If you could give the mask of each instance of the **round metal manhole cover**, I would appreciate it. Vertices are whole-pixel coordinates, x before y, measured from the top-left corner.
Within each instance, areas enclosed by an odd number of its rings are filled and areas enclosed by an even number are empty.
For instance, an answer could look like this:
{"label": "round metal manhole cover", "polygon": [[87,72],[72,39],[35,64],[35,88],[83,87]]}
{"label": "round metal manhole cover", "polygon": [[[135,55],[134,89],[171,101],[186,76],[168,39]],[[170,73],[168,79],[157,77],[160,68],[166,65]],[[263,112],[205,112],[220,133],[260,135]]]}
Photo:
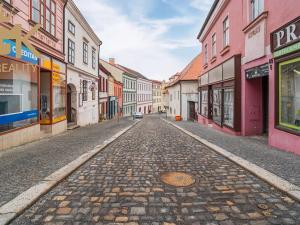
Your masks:
{"label": "round metal manhole cover", "polygon": [[192,175],[186,173],[180,172],[166,172],[161,175],[161,180],[166,184],[177,187],[186,187],[191,185],[195,183],[196,180],[194,179]]}

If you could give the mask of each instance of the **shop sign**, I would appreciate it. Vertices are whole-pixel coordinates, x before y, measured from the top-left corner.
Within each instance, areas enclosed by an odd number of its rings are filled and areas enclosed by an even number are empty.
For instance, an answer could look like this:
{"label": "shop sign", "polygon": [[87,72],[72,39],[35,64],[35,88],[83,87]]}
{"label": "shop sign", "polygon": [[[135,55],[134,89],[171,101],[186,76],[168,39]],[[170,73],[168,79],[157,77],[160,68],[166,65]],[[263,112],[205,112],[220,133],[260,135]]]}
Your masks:
{"label": "shop sign", "polygon": [[[28,48],[23,45],[22,44],[21,53],[21,60],[22,60],[29,63],[34,64],[38,64],[38,59]],[[17,57],[17,52],[16,43],[14,41],[10,40],[3,40],[3,45],[10,46],[9,54],[5,54],[8,56],[15,58]]]}
{"label": "shop sign", "polygon": [[246,70],[246,78],[248,79],[252,79],[260,77],[268,76],[269,74],[269,68],[268,64],[265,64],[263,65],[249,69],[250,70]]}
{"label": "shop sign", "polygon": [[[272,52],[274,52],[274,56],[277,57],[282,55],[287,54],[300,49],[299,43],[300,41],[300,17],[295,20],[287,24],[278,30],[274,32],[271,34]],[[287,46],[291,46],[287,48],[286,49]]]}
{"label": "shop sign", "polygon": [[29,111],[23,112],[11,114],[0,115],[0,125],[8,124],[13,122],[20,121],[24,120],[38,117],[38,110],[33,110]]}

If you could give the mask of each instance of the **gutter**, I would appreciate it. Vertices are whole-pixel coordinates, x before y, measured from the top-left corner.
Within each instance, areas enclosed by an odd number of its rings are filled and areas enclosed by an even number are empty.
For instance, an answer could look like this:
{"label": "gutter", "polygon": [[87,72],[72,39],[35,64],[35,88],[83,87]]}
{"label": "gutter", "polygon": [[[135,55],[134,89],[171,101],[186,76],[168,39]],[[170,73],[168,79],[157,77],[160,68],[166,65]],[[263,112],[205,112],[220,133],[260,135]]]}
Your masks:
{"label": "gutter", "polygon": [[180,80],[179,85],[180,83],[180,115],[182,118],[182,84]]}
{"label": "gutter", "polygon": [[215,0],[205,20],[204,24],[203,24],[201,29],[197,37],[197,39],[199,39],[203,32],[210,19],[210,18],[212,15],[216,7],[219,2],[219,0]]}

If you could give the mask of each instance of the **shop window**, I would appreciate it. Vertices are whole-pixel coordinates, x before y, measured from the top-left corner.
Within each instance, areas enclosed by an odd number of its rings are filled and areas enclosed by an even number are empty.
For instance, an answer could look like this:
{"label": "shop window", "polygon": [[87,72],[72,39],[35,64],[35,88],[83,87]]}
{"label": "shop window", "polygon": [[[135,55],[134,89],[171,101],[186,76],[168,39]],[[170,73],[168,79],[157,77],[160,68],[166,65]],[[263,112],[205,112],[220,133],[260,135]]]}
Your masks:
{"label": "shop window", "polygon": [[208,90],[202,90],[200,96],[201,103],[199,104],[201,105],[200,110],[200,114],[205,117],[208,117]]}
{"label": "shop window", "polygon": [[224,47],[229,46],[229,20],[228,15],[223,22],[223,45]]}
{"label": "shop window", "polygon": [[30,125],[38,122],[38,68],[34,68],[30,66],[23,67],[23,63],[12,60],[2,57],[0,57],[1,63],[6,63],[8,68],[14,67],[14,70],[9,69],[6,71],[2,70],[0,78],[0,132],[4,132],[15,129]]}
{"label": "shop window", "polygon": [[222,89],[214,89],[213,92],[213,119],[217,124],[221,125],[222,123]]}
{"label": "shop window", "polygon": [[61,121],[65,119],[66,111],[66,76],[57,72],[53,72],[52,75],[53,96],[53,123],[55,123]]}
{"label": "shop window", "polygon": [[75,63],[75,42],[73,42],[73,41],[69,39],[68,42],[68,61],[69,63],[74,65]]}
{"label": "shop window", "polygon": [[88,99],[88,81],[87,80],[83,80],[82,85],[82,92],[83,90],[82,95],[82,99],[83,101],[87,101]]}
{"label": "shop window", "polygon": [[55,1],[51,0],[31,0],[31,18],[34,22],[39,23],[40,23],[42,28],[52,35],[55,36],[56,28],[56,5]]}
{"label": "shop window", "polygon": [[234,89],[230,88],[226,88],[225,90],[224,88],[224,124],[232,128],[234,127]]}
{"label": "shop window", "polygon": [[282,127],[294,130],[300,133],[300,58],[299,58],[288,61],[279,64],[279,125]]}
{"label": "shop window", "polygon": [[83,42],[83,62],[86,64],[88,64],[88,44],[85,42]]}
{"label": "shop window", "polygon": [[250,20],[252,21],[256,19],[263,11],[264,5],[264,0],[250,0]]}
{"label": "shop window", "polygon": [[75,35],[75,25],[70,21],[68,21],[68,30],[71,34]]}

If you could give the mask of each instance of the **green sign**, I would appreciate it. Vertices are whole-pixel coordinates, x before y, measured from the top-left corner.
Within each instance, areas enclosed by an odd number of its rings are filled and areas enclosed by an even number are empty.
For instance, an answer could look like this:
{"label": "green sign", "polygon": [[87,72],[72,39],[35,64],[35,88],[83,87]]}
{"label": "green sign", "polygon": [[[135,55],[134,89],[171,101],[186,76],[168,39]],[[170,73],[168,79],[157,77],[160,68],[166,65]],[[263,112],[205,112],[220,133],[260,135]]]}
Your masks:
{"label": "green sign", "polygon": [[300,42],[299,42],[297,43],[296,43],[292,45],[282,49],[275,52],[274,53],[274,58],[276,58],[290,53],[294,52],[298,50],[300,50]]}

